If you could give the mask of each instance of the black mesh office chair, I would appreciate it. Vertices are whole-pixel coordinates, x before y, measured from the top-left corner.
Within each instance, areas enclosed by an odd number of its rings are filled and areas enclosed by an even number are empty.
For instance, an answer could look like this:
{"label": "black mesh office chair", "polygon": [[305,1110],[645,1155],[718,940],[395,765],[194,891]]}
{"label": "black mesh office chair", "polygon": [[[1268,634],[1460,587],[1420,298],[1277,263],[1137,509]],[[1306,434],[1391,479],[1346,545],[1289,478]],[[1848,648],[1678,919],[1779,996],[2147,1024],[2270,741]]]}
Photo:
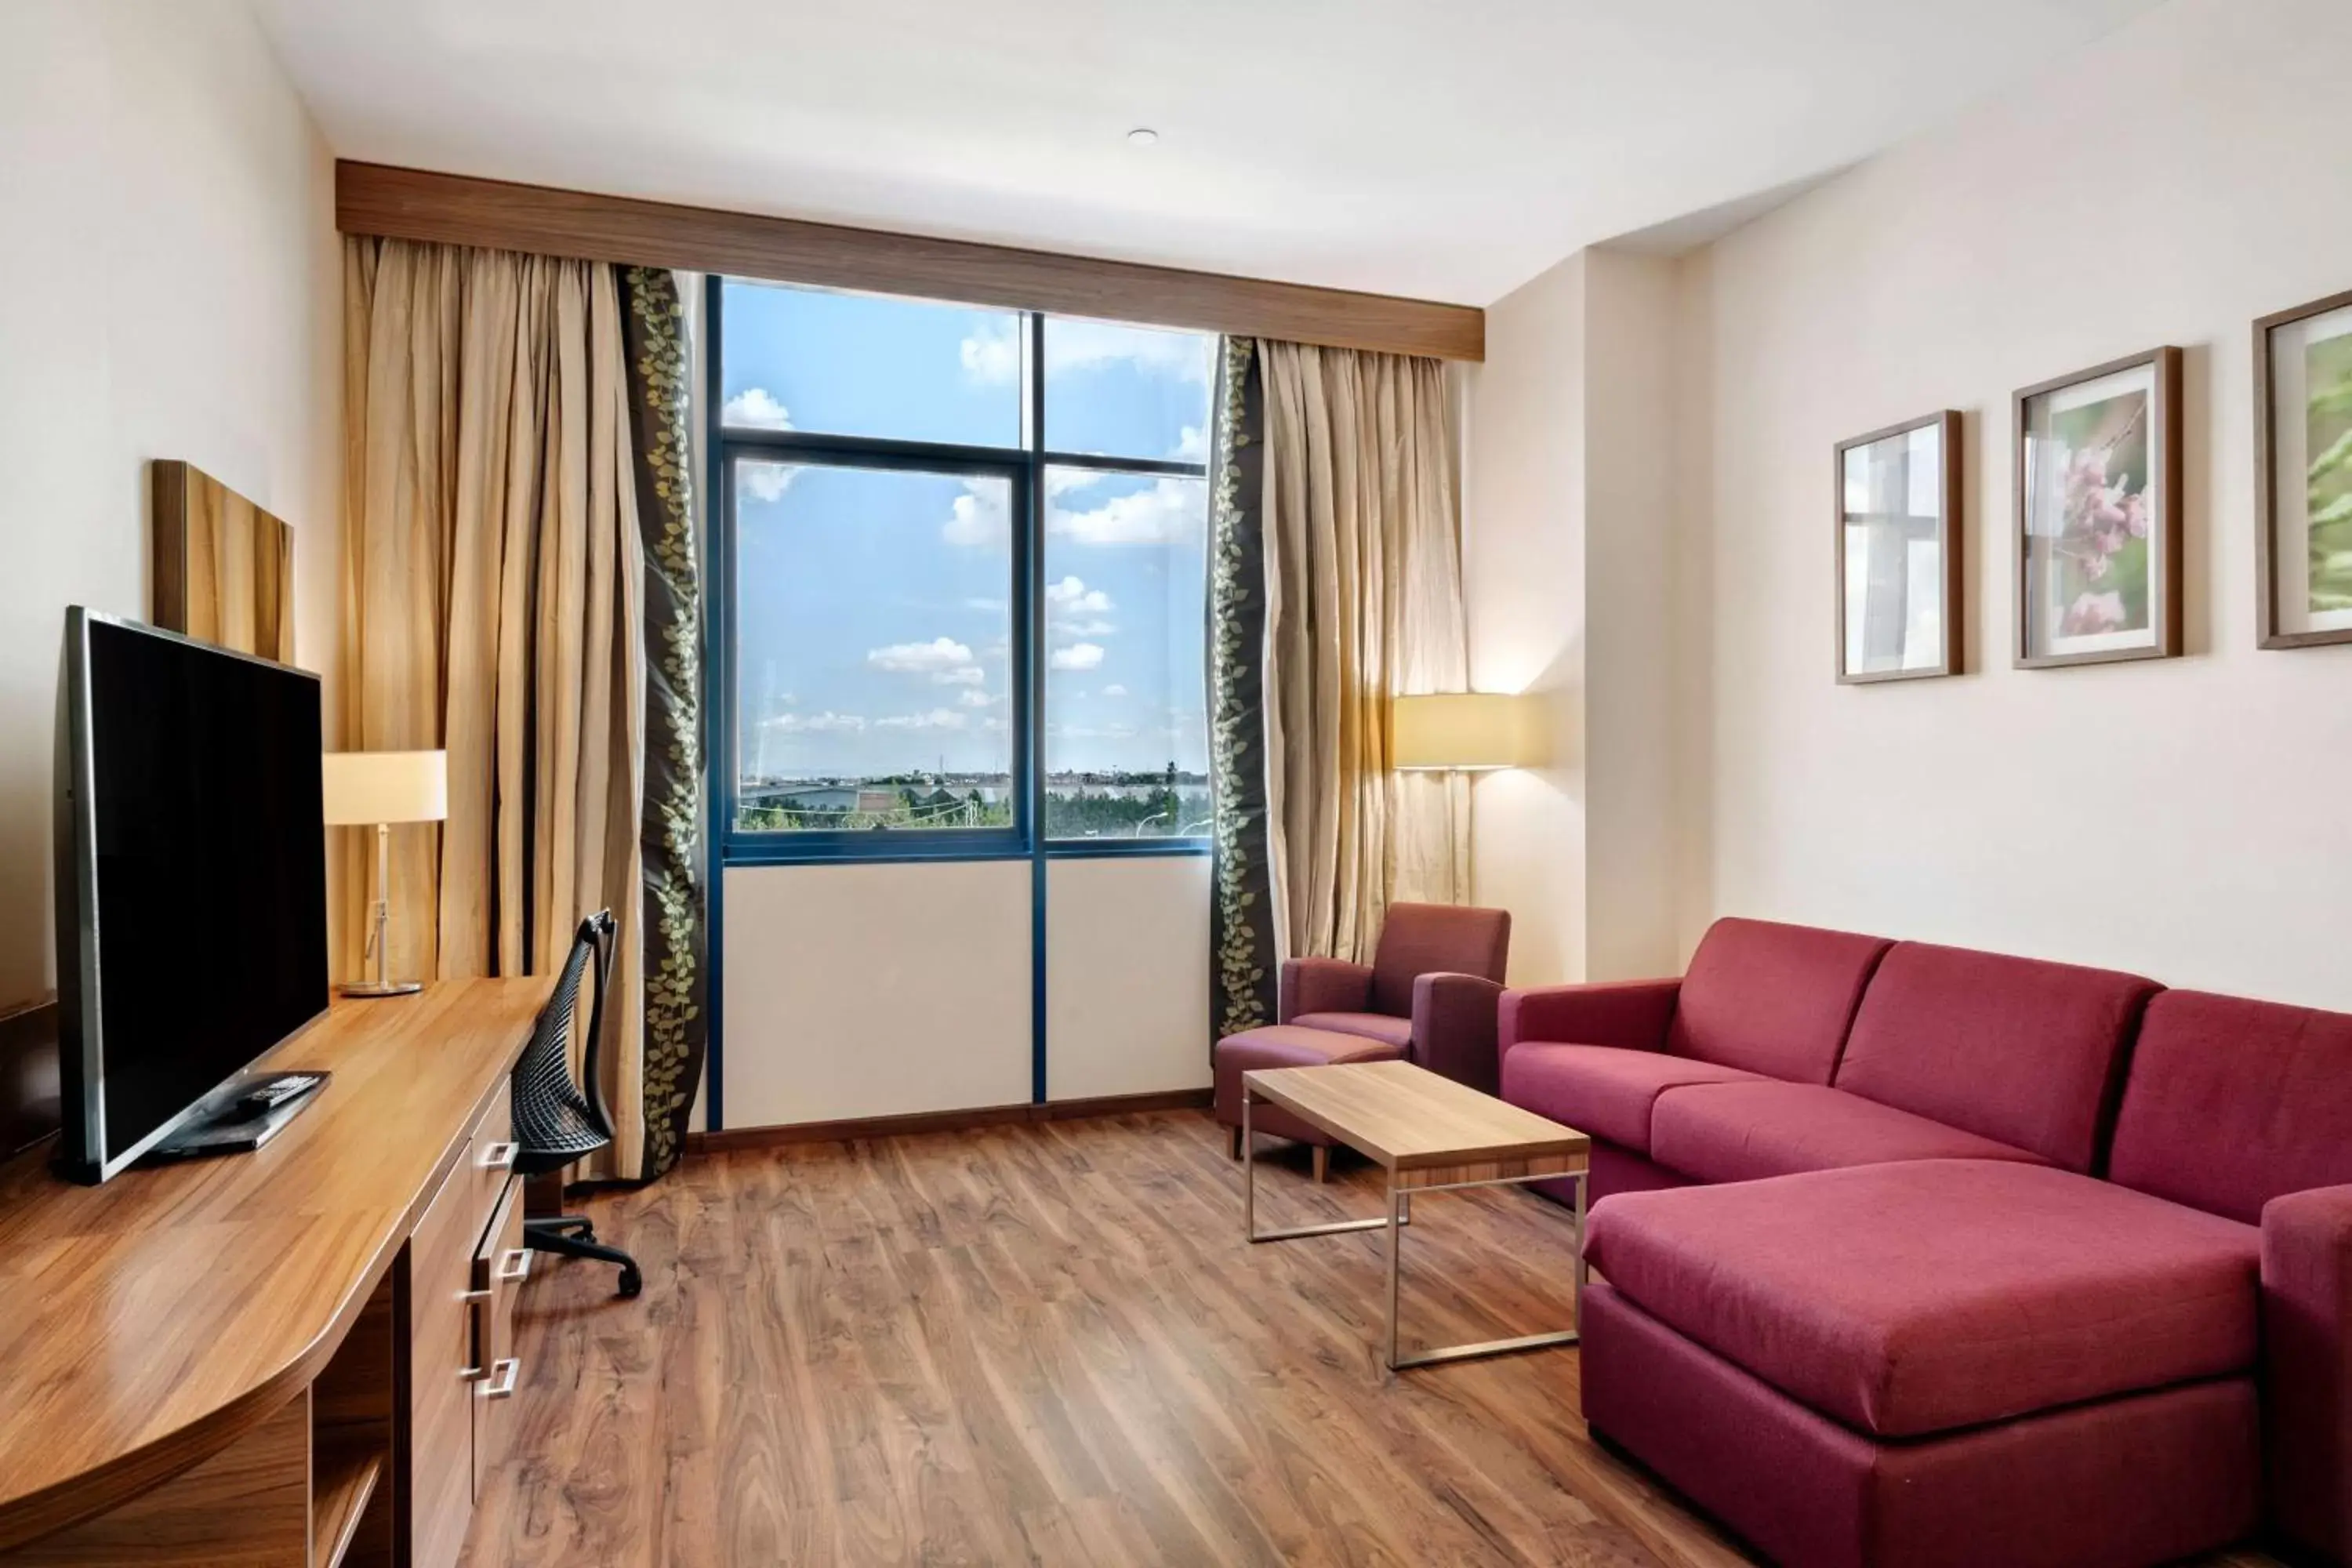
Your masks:
{"label": "black mesh office chair", "polygon": [[[615,924],[609,910],[584,918],[557,985],[514,1072],[512,1081],[513,1137],[520,1148],[514,1169],[526,1178],[558,1171],[613,1143],[613,1126],[598,1086],[602,1018]],[[537,1251],[616,1263],[621,1267],[618,1294],[635,1298],[643,1288],[640,1268],[627,1253],[597,1242],[592,1222],[584,1215],[565,1215],[526,1219],[525,1245]],[[593,960],[595,988],[584,1043],[584,1090],[572,1080],[568,1056],[582,981]]]}

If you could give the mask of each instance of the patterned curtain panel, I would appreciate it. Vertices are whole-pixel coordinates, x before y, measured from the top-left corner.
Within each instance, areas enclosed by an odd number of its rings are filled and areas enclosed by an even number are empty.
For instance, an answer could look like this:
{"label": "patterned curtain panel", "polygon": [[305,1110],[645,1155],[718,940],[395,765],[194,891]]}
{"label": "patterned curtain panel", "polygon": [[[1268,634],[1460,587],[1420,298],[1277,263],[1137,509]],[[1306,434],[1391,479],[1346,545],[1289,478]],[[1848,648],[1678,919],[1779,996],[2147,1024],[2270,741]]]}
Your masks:
{"label": "patterned curtain panel", "polygon": [[[633,1178],[645,1165],[640,826],[644,656],[639,603],[644,579],[627,356],[618,282],[611,266],[465,247],[352,237],[346,246],[346,596],[342,741],[348,750],[446,749],[448,759],[448,820],[395,832],[394,973],[438,978],[552,973],[563,963],[583,914],[609,907],[620,922],[601,1085],[616,1123],[616,1144],[580,1168],[586,1178]],[[368,876],[346,877],[342,931],[361,930]],[[347,942],[340,960],[348,973],[358,957]]]}
{"label": "patterned curtain panel", "polygon": [[706,907],[703,880],[703,760],[700,746],[701,593],[691,454],[689,378],[691,357],[677,277],[667,269],[631,268],[623,272],[638,517],[644,554],[645,722],[643,853],[645,957],[644,1086],[646,1131],[641,1175],[649,1181],[674,1166],[682,1152],[691,1107],[702,1075],[707,1046]]}
{"label": "patterned curtain panel", "polygon": [[1266,604],[1262,505],[1264,491],[1264,387],[1251,340],[1223,340],[1211,470],[1213,481],[1208,637],[1211,731],[1211,774],[1214,816],[1214,869],[1211,984],[1213,1038],[1274,1022],[1278,964],[1268,849],[1265,696]]}
{"label": "patterned curtain panel", "polygon": [[1267,815],[1275,914],[1284,954],[1370,961],[1388,903],[1400,900],[1458,901],[1467,889],[1467,789],[1460,773],[1399,773],[1389,767],[1389,706],[1395,694],[1463,690],[1467,669],[1459,536],[1444,368],[1438,360],[1261,341],[1265,483],[1262,516],[1266,609]]}

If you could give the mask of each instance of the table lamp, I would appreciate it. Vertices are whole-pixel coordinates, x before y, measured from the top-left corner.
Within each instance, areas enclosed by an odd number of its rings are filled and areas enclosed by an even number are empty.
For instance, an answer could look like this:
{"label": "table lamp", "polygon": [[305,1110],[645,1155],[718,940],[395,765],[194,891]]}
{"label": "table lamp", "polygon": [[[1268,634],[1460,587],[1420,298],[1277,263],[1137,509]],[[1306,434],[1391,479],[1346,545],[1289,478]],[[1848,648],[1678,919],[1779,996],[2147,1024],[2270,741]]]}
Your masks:
{"label": "table lamp", "polygon": [[415,994],[422,988],[418,981],[392,981],[388,975],[390,826],[395,823],[439,821],[446,818],[446,754],[444,751],[332,752],[323,755],[324,821],[331,826],[374,826],[377,833],[375,898],[367,950],[374,961],[374,978],[342,985],[341,994],[353,997],[382,997]]}
{"label": "table lamp", "polygon": [[1449,693],[1399,696],[1391,700],[1391,766],[1397,770],[1478,771],[1521,767],[1532,761],[1533,723],[1527,698],[1486,693]]}

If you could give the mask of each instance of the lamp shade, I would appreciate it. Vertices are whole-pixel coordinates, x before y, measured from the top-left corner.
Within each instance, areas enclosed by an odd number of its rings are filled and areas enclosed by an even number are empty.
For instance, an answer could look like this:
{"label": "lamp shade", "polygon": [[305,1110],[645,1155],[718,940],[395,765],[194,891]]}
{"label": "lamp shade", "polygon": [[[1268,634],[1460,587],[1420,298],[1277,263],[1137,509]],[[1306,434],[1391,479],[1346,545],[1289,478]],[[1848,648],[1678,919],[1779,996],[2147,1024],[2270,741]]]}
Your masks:
{"label": "lamp shade", "polygon": [[324,754],[323,761],[324,821],[329,825],[370,825],[444,820],[446,816],[446,752],[442,751],[422,752],[365,752]]}
{"label": "lamp shade", "polygon": [[1391,703],[1391,766],[1400,770],[1486,770],[1522,766],[1529,760],[1530,724],[1525,698],[1481,692],[1398,696]]}

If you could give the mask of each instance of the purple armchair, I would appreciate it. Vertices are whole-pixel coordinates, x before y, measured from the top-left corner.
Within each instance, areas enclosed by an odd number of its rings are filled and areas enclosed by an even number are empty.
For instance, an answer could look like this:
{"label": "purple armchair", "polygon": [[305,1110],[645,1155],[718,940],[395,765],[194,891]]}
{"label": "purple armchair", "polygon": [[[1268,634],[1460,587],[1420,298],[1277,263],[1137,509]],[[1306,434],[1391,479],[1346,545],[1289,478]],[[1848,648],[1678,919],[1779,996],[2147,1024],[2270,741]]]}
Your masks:
{"label": "purple armchair", "polygon": [[[1231,1131],[1231,1152],[1241,1158],[1241,1077],[1246,1071],[1269,1068],[1402,1058],[1492,1094],[1496,1087],[1496,1026],[1509,936],[1508,911],[1455,906],[1405,903],[1390,906],[1370,966],[1326,958],[1296,958],[1284,963],[1279,980],[1279,1023],[1219,1040],[1214,1051],[1215,1115]],[[1276,1108],[1262,1105],[1252,1110],[1253,1129],[1312,1145],[1316,1180],[1327,1179],[1329,1140]]]}

